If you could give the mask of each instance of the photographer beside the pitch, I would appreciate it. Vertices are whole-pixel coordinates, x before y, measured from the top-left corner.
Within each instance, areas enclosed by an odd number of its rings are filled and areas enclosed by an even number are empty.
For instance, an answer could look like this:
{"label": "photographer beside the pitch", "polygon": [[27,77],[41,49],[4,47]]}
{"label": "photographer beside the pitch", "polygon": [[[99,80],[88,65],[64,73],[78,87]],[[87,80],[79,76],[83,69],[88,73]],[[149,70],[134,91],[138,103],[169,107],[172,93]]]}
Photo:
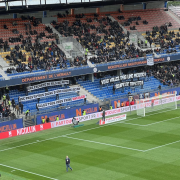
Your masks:
{"label": "photographer beside the pitch", "polygon": [[78,125],[79,121],[78,122],[74,116],[72,120],[73,125]]}

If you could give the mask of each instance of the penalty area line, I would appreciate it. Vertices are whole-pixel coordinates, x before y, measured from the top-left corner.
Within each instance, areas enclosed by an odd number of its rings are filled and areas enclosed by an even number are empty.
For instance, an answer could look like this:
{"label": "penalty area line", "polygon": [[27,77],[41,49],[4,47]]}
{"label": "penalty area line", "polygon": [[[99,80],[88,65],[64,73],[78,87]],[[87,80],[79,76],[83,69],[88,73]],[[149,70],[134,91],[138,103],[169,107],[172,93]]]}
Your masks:
{"label": "penalty area line", "polygon": [[175,144],[180,142],[180,140],[176,141],[169,143],[159,146],[145,150],[143,151],[146,152],[157,149],[163,147],[170,145]]}
{"label": "penalty area line", "polygon": [[59,180],[57,179],[43,175],[35,173],[28,171],[17,168],[10,166],[2,164],[0,164],[0,166],[6,167],[12,169],[23,172],[30,174],[31,174],[41,177],[48,179],[55,180]]}
{"label": "penalty area line", "polygon": [[144,150],[137,149],[133,148],[127,147],[116,145],[106,143],[100,142],[89,140],[88,140],[77,138],[66,136],[62,136],[65,138],[73,139],[76,140],[83,141],[91,143],[99,144],[108,146],[120,148],[125,149],[137,151],[142,152],[144,152]]}

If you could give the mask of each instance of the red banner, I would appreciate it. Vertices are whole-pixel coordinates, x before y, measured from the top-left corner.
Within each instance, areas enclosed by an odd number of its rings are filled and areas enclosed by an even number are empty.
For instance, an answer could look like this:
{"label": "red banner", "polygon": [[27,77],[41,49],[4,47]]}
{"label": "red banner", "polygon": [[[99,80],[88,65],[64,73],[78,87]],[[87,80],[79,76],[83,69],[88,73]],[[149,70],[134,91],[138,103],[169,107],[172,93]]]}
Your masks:
{"label": "red banner", "polygon": [[0,139],[3,139],[16,136],[27,134],[36,132],[48,129],[52,128],[51,127],[51,123],[45,123],[47,124],[42,124],[34,126],[32,126],[24,128],[19,129],[6,132],[0,133]]}

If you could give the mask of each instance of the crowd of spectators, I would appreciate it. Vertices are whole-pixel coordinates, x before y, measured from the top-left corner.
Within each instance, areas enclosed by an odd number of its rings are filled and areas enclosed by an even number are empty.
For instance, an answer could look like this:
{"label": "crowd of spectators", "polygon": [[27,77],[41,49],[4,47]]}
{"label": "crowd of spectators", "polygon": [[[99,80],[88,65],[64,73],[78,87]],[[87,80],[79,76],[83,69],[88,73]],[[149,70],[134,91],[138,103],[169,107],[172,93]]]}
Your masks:
{"label": "crowd of spectators", "polygon": [[[99,17],[94,15],[94,18],[86,18],[87,23],[82,23],[81,19],[77,19],[72,23],[74,24],[70,26],[68,20],[64,20],[64,21],[58,24],[54,23],[55,28],[64,36],[69,36],[73,35],[76,36],[77,41],[80,42],[83,47],[96,56],[90,58],[89,60],[93,63],[102,63],[111,61],[127,59],[140,57],[144,57],[144,52],[136,48],[134,44],[130,44],[129,41],[129,31],[126,35],[123,30],[120,26],[116,21],[112,22],[111,18],[105,16],[100,18]],[[136,20],[142,19],[140,17],[136,17]],[[98,27],[97,25],[96,27],[95,23],[99,23]],[[129,18],[132,22],[134,19]]]}
{"label": "crowd of spectators", "polygon": [[[153,27],[153,28],[152,32],[148,31],[146,31],[146,37],[145,37],[148,41],[151,47],[152,43],[154,43],[155,45],[159,45],[161,49],[159,50],[162,51],[164,49],[175,48],[175,46],[180,44],[180,33],[178,32],[172,31],[168,31],[168,26],[172,26],[171,22],[167,23],[166,24],[159,27],[157,26]],[[169,53],[176,52],[176,50],[175,49],[171,49],[166,52]]]}
{"label": "crowd of spectators", "polygon": [[10,100],[10,97],[8,93],[9,91],[10,90],[6,87],[5,89],[0,89],[0,100],[3,99],[2,103],[0,105],[0,120],[5,120],[4,118],[6,118],[6,120],[10,120],[16,119],[16,116],[12,110],[11,111],[12,104]]}
{"label": "crowd of spectators", "polygon": [[180,63],[178,62],[170,62],[172,63],[164,64],[159,64],[154,66],[153,69],[153,73],[154,77],[158,79],[165,85],[167,85],[171,87],[178,86],[180,85],[180,70],[179,72],[180,67]]}
{"label": "crowd of spectators", "polygon": [[14,66],[15,64],[16,68],[9,68],[7,69],[7,73],[11,73],[15,71],[19,72],[36,70],[40,69],[45,70],[50,70],[53,68],[58,68],[56,67],[63,68],[67,68],[67,60],[64,52],[63,52],[53,41],[51,45],[48,44],[48,42],[44,42],[43,44],[37,43],[31,46],[27,46],[26,49],[27,52],[30,52],[30,54],[28,58],[28,64],[23,62],[26,62],[26,54],[24,53],[22,53],[21,49],[19,46],[15,46],[15,48],[11,51],[10,55],[7,55],[6,58],[10,60],[13,60]]}

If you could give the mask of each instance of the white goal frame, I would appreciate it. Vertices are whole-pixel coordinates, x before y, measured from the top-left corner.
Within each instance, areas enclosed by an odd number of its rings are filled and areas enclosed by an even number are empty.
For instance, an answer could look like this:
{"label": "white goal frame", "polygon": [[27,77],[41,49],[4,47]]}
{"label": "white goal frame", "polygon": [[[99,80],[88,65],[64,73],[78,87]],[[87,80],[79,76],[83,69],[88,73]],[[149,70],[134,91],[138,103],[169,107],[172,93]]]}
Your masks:
{"label": "white goal frame", "polygon": [[145,116],[147,112],[150,112],[159,110],[168,108],[177,109],[177,107],[176,94],[162,94],[164,95],[160,95],[149,98],[143,99],[136,99],[137,111],[137,115],[140,116]]}

